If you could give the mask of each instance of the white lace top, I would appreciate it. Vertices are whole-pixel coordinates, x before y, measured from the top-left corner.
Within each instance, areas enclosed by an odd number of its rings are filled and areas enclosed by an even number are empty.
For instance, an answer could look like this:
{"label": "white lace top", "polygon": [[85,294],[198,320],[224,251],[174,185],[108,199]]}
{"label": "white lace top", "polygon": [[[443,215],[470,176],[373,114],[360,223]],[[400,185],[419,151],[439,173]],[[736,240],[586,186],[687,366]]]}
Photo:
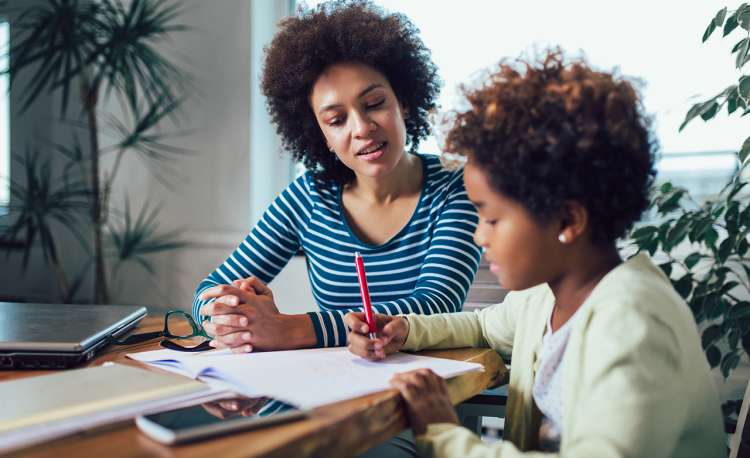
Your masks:
{"label": "white lace top", "polygon": [[570,333],[578,311],[561,327],[553,334],[551,322],[555,307],[547,320],[547,330],[543,337],[543,347],[541,357],[540,368],[536,375],[532,393],[536,404],[543,415],[540,430],[540,447],[547,452],[559,452],[560,442],[562,431],[562,390],[564,361],[565,351]]}

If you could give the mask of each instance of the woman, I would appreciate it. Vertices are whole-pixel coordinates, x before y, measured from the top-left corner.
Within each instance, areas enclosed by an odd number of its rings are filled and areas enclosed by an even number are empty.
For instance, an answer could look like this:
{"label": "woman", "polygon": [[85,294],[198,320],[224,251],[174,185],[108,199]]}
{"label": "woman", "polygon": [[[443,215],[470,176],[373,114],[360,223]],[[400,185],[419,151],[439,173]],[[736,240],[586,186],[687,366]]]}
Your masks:
{"label": "woman", "polygon": [[468,158],[464,173],[467,193],[481,216],[474,239],[483,248],[500,283],[512,291],[504,302],[478,312],[428,317],[376,316],[379,339],[368,339],[361,314],[347,314],[351,351],[373,361],[400,349],[491,347],[512,361],[503,443],[488,446],[458,422],[444,381],[428,370],[397,375],[391,382],[403,395],[421,456],[514,457],[533,450],[573,457],[725,457],[725,438],[716,391],[702,350],[692,313],[662,271],[643,253],[623,262],[615,245],[648,206],[648,190],[653,178],[653,144],[637,93],[629,83],[589,69],[583,62],[565,67],[559,53],[551,53],[544,62],[520,70],[503,64],[484,86],[467,94],[472,110],[458,115],[447,139],[448,150]]}
{"label": "woman", "polygon": [[[356,250],[363,254],[374,309],[385,314],[409,313],[430,314],[460,311],[477,268],[480,251],[471,238],[478,217],[466,197],[461,173],[444,170],[437,158],[414,154],[419,143],[430,133],[429,114],[434,109],[440,81],[430,57],[412,24],[402,15],[384,13],[368,2],[358,1],[347,3],[330,3],[283,20],[266,54],[261,87],[286,149],[309,170],[281,194],[239,248],[199,286],[192,310],[196,318],[207,315],[206,330],[217,337],[212,345],[237,352],[290,349],[345,345],[348,330],[342,318],[347,311],[362,309],[354,261]],[[280,315],[267,284],[301,247],[306,252],[311,288],[321,311],[300,315]]]}

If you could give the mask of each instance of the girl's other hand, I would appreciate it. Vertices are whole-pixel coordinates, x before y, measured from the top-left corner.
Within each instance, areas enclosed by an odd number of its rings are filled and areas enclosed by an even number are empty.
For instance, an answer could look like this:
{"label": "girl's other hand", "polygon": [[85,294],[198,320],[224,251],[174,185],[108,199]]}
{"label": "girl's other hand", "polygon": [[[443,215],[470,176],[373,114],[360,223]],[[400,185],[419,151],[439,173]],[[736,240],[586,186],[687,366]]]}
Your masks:
{"label": "girl's other hand", "polygon": [[394,353],[403,347],[409,332],[409,321],[403,317],[378,314],[374,314],[377,338],[369,339],[370,330],[365,320],[365,314],[361,312],[350,312],[345,315],[344,321],[351,329],[348,338],[348,347],[350,352],[370,361],[378,361],[383,359],[386,355]]}
{"label": "girl's other hand", "polygon": [[451,423],[459,425],[459,421],[454,407],[451,401],[447,386],[444,379],[428,369],[419,369],[411,372],[394,375],[389,383],[400,392],[406,404],[407,412],[414,435],[417,436],[426,433],[428,424],[437,423]]}

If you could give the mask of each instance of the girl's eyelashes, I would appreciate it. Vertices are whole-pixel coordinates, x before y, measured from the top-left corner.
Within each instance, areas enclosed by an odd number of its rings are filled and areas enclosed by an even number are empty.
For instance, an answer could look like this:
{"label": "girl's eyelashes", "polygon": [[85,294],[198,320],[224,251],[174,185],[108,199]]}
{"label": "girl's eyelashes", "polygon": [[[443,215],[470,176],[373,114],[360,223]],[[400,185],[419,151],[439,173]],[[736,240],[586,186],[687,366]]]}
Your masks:
{"label": "girl's eyelashes", "polygon": [[337,126],[341,124],[343,120],[343,118],[342,118],[332,121],[327,123],[327,124],[329,127],[333,127]]}

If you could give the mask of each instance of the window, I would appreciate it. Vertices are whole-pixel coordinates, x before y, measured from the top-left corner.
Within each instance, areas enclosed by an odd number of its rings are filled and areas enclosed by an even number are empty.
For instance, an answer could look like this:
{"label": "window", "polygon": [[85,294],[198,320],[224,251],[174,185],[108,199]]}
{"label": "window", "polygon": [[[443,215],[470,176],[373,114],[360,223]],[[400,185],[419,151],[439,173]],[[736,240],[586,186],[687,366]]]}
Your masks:
{"label": "window", "polygon": [[[735,5],[724,0],[711,0],[691,3],[688,8],[681,0],[634,0],[626,3],[595,0],[575,0],[567,2],[540,0],[530,8],[528,2],[499,2],[495,0],[430,0],[374,0],[389,11],[404,13],[417,27],[426,46],[431,49],[445,84],[439,102],[444,110],[460,107],[459,85],[482,77],[482,69],[489,68],[501,59],[533,54],[534,50],[560,45],[570,59],[585,54],[589,63],[599,69],[641,79],[645,85],[641,88],[646,110],[655,117],[656,131],[664,158],[658,165],[660,180],[671,179],[699,194],[719,191],[736,169],[735,153],[748,135],[750,125],[736,113],[726,118],[726,110],[709,123],[694,119],[680,134],[678,129],[693,102],[706,100],[737,81],[740,74],[734,67],[734,56],[729,54],[732,46],[743,37],[737,32],[722,41],[720,33],[715,33],[705,44],[701,44],[702,35],[711,18],[722,7]],[[439,152],[438,142],[433,139],[420,145],[420,152],[434,154]],[[308,1],[310,7],[320,2]]]}
{"label": "window", "polygon": [[[0,75],[0,228],[3,224],[3,219],[7,215],[10,196],[10,192],[9,188],[10,184],[10,149],[8,84],[8,76],[7,75]],[[5,72],[8,67],[8,63],[9,27],[7,22],[3,21],[0,24],[0,73]]]}

